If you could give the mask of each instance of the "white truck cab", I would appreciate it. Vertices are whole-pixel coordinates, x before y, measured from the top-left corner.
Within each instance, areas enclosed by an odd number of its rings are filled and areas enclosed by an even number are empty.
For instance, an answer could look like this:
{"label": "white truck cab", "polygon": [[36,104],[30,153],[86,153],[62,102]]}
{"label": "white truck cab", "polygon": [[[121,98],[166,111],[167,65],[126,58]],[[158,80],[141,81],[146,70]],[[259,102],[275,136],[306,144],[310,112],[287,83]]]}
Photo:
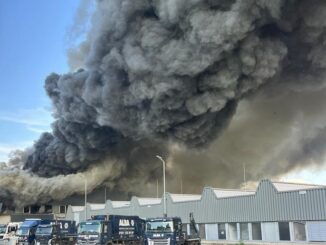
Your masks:
{"label": "white truck cab", "polygon": [[18,229],[21,223],[19,222],[11,222],[6,225],[0,225],[0,240],[9,240],[15,236],[16,232]]}

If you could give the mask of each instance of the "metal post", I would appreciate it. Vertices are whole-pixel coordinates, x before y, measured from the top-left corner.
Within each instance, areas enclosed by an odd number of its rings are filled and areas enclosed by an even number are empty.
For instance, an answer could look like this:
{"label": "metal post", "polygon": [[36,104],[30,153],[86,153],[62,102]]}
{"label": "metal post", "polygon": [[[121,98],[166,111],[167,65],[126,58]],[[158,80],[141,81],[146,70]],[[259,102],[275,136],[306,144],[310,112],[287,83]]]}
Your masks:
{"label": "metal post", "polygon": [[87,219],[87,179],[85,179],[85,207],[84,205],[85,213],[85,222]]}
{"label": "metal post", "polygon": [[104,192],[105,190],[104,194],[105,198],[104,196],[104,204],[106,204],[107,200],[107,189],[105,186]]}
{"label": "metal post", "polygon": [[158,199],[159,195],[159,189],[158,184],[158,180],[157,178],[156,189],[156,196]]}
{"label": "metal post", "polygon": [[244,162],[243,167],[244,181],[244,189],[246,192],[246,165]]}
{"label": "metal post", "polygon": [[163,165],[163,211],[164,209],[163,213],[163,216],[166,217],[167,217],[166,201],[166,188],[165,173],[165,162],[161,156],[157,155],[156,157],[160,160],[161,160],[161,161]]}

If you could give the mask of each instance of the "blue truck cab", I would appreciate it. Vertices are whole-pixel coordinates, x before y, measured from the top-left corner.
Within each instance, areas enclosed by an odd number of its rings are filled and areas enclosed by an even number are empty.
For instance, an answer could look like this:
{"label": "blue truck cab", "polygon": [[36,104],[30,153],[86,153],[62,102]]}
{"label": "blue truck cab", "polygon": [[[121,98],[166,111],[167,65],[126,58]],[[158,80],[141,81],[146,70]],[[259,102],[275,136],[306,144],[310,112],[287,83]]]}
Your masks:
{"label": "blue truck cab", "polygon": [[54,220],[47,224],[39,224],[36,231],[36,240],[35,245],[61,244],[74,245],[76,242],[77,235],[76,226],[76,222],[74,221],[62,220]]}
{"label": "blue truck cab", "polygon": [[26,219],[21,225],[18,229],[16,235],[18,239],[18,245],[28,245],[35,244],[36,231],[39,224],[49,224],[50,222],[51,221],[46,221],[39,219]]}
{"label": "blue truck cab", "polygon": [[146,220],[146,228],[145,232],[144,241],[145,245],[154,245],[158,244],[163,245],[181,245],[188,244],[199,245],[201,242],[193,219],[191,222],[190,227],[195,226],[194,230],[195,230],[194,234],[190,235],[186,235],[188,234],[182,230],[182,221],[180,217],[161,217],[159,218],[150,218]]}
{"label": "blue truck cab", "polygon": [[90,220],[79,223],[77,231],[77,245],[85,244],[89,245],[94,244],[106,245],[115,243],[128,244],[142,244],[143,240],[145,221],[136,216],[111,215],[107,216],[98,216],[94,217]]}

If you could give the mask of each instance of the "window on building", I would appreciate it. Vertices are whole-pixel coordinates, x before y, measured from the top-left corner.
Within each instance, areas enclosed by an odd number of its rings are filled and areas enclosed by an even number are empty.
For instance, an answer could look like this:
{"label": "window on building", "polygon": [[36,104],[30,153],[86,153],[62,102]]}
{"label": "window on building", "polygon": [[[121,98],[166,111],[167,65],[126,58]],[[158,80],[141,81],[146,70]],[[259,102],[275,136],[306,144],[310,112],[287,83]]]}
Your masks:
{"label": "window on building", "polygon": [[66,206],[62,205],[60,207],[60,212],[61,214],[65,214],[66,212]]}
{"label": "window on building", "polygon": [[22,212],[26,213],[30,213],[30,206],[25,206],[24,209],[24,211]]}
{"label": "window on building", "polygon": [[206,239],[205,228],[205,224],[199,224],[199,235],[201,239]]}
{"label": "window on building", "polygon": [[30,213],[32,214],[39,213],[40,207],[41,206],[36,205],[32,205],[30,209]]}
{"label": "window on building", "polygon": [[226,228],[225,224],[218,224],[218,234],[219,240],[226,240]]}
{"label": "window on building", "polygon": [[53,212],[53,208],[52,205],[45,205],[44,210],[45,213],[52,213]]}
{"label": "window on building", "polygon": [[255,240],[262,240],[261,224],[259,223],[252,223],[252,239]]}
{"label": "window on building", "polygon": [[280,222],[278,223],[279,225],[279,236],[281,241],[290,241],[290,235],[289,222]]}
{"label": "window on building", "polygon": [[306,239],[306,233],[305,224],[306,226],[305,222],[295,222],[293,223],[294,233],[294,240],[297,241],[306,241],[307,237]]}
{"label": "window on building", "polygon": [[249,232],[248,223],[240,223],[240,240],[249,240]]}

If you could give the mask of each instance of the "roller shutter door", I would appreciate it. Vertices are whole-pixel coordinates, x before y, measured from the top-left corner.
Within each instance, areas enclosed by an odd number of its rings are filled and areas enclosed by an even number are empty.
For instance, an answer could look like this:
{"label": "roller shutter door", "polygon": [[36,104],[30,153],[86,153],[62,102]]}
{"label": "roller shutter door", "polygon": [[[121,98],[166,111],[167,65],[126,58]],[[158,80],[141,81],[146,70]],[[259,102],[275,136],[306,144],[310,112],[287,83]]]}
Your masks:
{"label": "roller shutter door", "polygon": [[326,241],[326,222],[307,222],[307,226],[308,240],[311,241]]}
{"label": "roller shutter door", "polygon": [[262,230],[262,238],[264,241],[275,242],[279,240],[278,228],[278,224],[274,222],[265,222],[261,224]]}
{"label": "roller shutter door", "polygon": [[217,224],[206,224],[206,240],[212,240],[210,241],[218,240],[218,231]]}

